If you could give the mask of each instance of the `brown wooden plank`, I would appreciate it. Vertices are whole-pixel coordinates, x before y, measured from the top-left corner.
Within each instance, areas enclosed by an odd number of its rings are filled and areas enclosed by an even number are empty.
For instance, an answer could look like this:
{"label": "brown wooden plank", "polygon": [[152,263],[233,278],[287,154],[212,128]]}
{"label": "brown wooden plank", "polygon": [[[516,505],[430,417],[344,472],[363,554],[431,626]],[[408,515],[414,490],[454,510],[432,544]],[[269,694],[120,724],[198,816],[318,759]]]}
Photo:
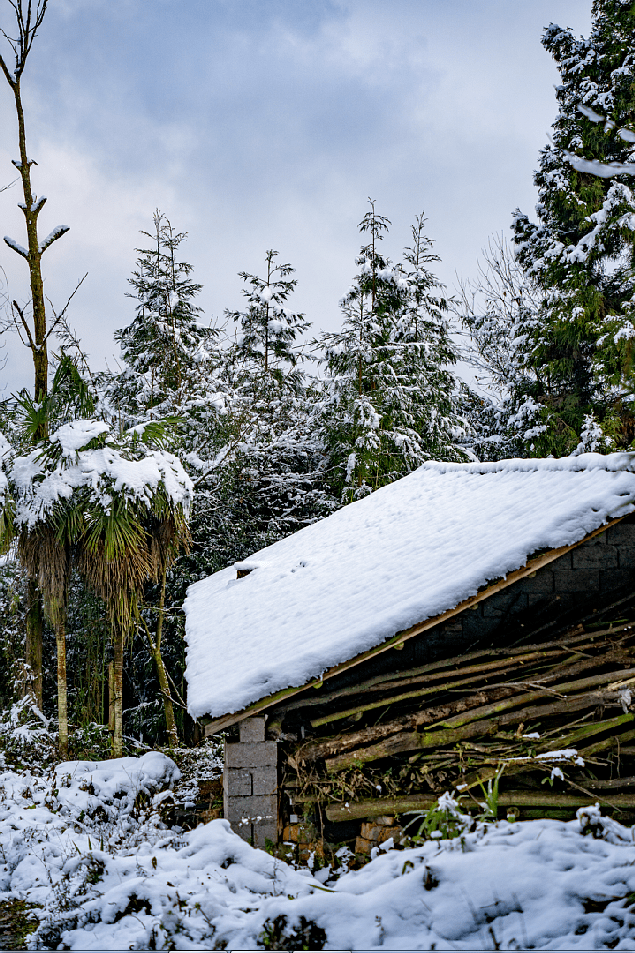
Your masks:
{"label": "brown wooden plank", "polygon": [[[340,803],[328,805],[325,811],[328,820],[334,822],[372,818],[384,815],[391,816],[429,810],[437,806],[438,800],[434,795],[397,798],[381,798],[364,801],[350,801],[348,805]],[[500,793],[498,800],[499,807],[539,808],[552,809],[564,808],[574,810],[588,806],[588,798],[582,792],[578,795],[557,793],[550,789],[546,791],[513,791]],[[611,794],[611,803],[623,810],[635,810],[635,794],[619,794]],[[467,802],[465,808],[470,806]]]}

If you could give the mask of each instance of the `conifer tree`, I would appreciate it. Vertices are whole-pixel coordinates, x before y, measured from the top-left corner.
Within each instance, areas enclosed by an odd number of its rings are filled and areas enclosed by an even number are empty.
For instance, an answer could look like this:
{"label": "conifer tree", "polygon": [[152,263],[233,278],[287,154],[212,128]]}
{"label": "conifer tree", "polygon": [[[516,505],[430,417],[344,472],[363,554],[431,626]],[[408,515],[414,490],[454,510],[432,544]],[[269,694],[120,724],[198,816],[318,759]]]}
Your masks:
{"label": "conifer tree", "polygon": [[540,380],[540,372],[531,366],[531,350],[526,346],[530,332],[541,322],[541,289],[521,267],[510,245],[499,236],[489,242],[476,280],[462,282],[460,298],[453,300],[452,307],[469,337],[468,345],[462,349],[462,359],[473,367],[474,383],[461,382],[461,411],[470,425],[463,442],[481,461],[527,456],[535,437],[544,432],[544,425],[540,421],[541,408],[533,398]]}
{"label": "conifer tree", "polygon": [[605,451],[632,446],[635,433],[632,390],[633,372],[632,348],[635,335],[635,197],[632,177],[623,172],[606,179],[592,172],[593,168],[615,169],[628,164],[635,135],[635,4],[630,0],[595,0],[592,7],[593,23],[589,39],[576,39],[570,31],[551,24],[544,33],[543,45],[554,56],[563,80],[557,91],[559,113],[553,127],[553,143],[543,149],[535,179],[540,194],[537,225],[517,211],[514,226],[518,260],[542,289],[541,320],[527,328],[529,364],[535,372],[533,394],[542,431],[532,439],[531,453],[560,455],[592,448]]}
{"label": "conifer tree", "polygon": [[192,265],[177,259],[177,254],[188,233],[175,231],[167,217],[157,209],[153,217],[154,232],[141,232],[154,243],[152,247],[138,249],[137,267],[129,281],[135,292],[128,295],[137,301],[136,317],[129,326],[116,332],[114,337],[121,345],[123,359],[127,365],[124,375],[115,379],[116,389],[112,396],[114,403],[125,404],[129,410],[142,415],[147,411],[170,413],[182,405],[190,389],[192,374],[209,334],[207,330],[199,326],[197,317],[203,310],[194,303],[202,287],[191,279]]}
{"label": "conifer tree", "polygon": [[[224,562],[232,554],[239,559],[330,512],[336,504],[324,486],[324,468],[326,460],[317,425],[318,395],[312,383],[307,381],[301,366],[303,355],[300,338],[310,325],[306,318],[288,305],[297,284],[290,263],[276,264],[277,251],[270,249],[265,254],[266,271],[263,277],[240,271],[248,306],[243,310],[226,310],[226,317],[238,325],[236,339],[225,354],[224,381],[239,440],[236,450],[218,478],[208,506],[208,523],[216,539],[215,551]],[[199,506],[205,506],[199,493]]]}
{"label": "conifer tree", "polygon": [[412,466],[418,465],[426,459],[461,460],[464,455],[454,446],[466,423],[456,414],[456,379],[451,369],[458,357],[449,336],[448,303],[442,293],[444,289],[428,266],[441,260],[432,250],[432,242],[424,233],[425,217],[420,213],[411,227],[413,245],[405,249],[403,266],[408,284],[405,312],[397,324],[397,336],[399,363],[395,365],[398,372],[392,426],[404,433],[403,456],[408,455]]}
{"label": "conifer tree", "polygon": [[285,307],[289,297],[297,285],[297,280],[289,277],[295,272],[290,264],[277,264],[273,261],[279,254],[271,248],[265,254],[266,278],[244,272],[239,273],[246,285],[242,292],[249,304],[245,310],[226,311],[226,316],[240,325],[236,348],[238,359],[243,366],[259,370],[255,376],[262,381],[283,380],[285,371],[296,366],[298,358],[293,346],[298,336],[304,332],[309,325],[302,314],[292,312]]}
{"label": "conifer tree", "polygon": [[428,459],[464,459],[455,445],[456,429],[460,424],[452,405],[454,380],[449,368],[455,359],[448,337],[445,300],[435,292],[441,288],[427,265],[437,260],[423,231],[424,217],[419,216],[413,229],[413,247],[406,250],[406,267],[394,264],[380,252],[380,244],[391,222],[376,212],[373,200],[359,227],[369,238],[356,261],[359,271],[341,305],[344,317],[342,331],[322,336],[329,396],[325,404],[324,427],[334,466],[334,486],[346,502],[395,480]]}

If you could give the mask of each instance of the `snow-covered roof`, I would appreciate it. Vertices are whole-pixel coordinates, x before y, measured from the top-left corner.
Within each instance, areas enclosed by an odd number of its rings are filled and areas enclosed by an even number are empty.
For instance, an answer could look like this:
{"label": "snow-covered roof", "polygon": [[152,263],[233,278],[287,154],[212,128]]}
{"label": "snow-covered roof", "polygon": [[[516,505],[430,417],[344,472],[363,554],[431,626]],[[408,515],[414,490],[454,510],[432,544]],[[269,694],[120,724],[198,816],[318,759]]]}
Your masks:
{"label": "snow-covered roof", "polygon": [[[635,511],[635,452],[606,455],[590,454],[558,459],[509,460],[482,464],[428,463],[403,479],[262,550],[247,561],[220,571],[190,587],[185,603],[189,709],[194,716],[218,716],[236,712],[274,692],[300,686],[408,628],[457,606],[487,583],[523,566],[536,550],[572,545],[613,518]],[[238,580],[237,568],[253,570]]]}

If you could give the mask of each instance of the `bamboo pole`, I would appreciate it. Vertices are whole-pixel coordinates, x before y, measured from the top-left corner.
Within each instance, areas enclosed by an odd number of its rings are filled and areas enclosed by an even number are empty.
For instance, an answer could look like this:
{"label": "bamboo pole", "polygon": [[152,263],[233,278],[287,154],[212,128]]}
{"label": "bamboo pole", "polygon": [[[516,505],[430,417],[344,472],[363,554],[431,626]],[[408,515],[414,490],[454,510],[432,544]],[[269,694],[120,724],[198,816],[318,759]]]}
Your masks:
{"label": "bamboo pole", "polygon": [[[522,665],[531,654],[537,660],[549,654],[549,649],[560,649],[554,655],[563,654],[572,650],[578,653],[595,647],[596,641],[607,635],[621,632],[633,628],[632,622],[615,627],[611,627],[592,633],[579,631],[578,626],[560,638],[549,642],[505,648],[494,648],[490,647],[461,655],[458,662],[456,657],[436,661],[409,670],[409,677],[407,681],[414,681],[425,675],[440,679],[459,672],[478,672],[478,667],[467,669],[463,663],[485,658],[491,659],[486,665],[496,667],[512,660]],[[402,671],[381,674],[360,683],[330,692],[321,692],[314,697],[303,696],[288,703],[277,706],[276,713],[281,715],[300,708],[320,706],[340,698],[364,693],[370,690],[393,690],[402,676]]]}
{"label": "bamboo pole", "polygon": [[[325,811],[328,820],[334,822],[353,820],[370,819],[381,816],[390,816],[427,811],[436,807],[439,799],[433,796],[416,796],[400,798],[381,798],[364,801],[354,801],[328,805]],[[573,811],[588,805],[588,798],[583,794],[575,795],[549,791],[511,791],[500,793],[498,797],[498,807],[569,809]],[[611,801],[619,810],[635,810],[635,794],[611,794]]]}
{"label": "bamboo pole", "polygon": [[[546,694],[572,692],[600,684],[604,681],[618,678],[623,681],[635,675],[635,668],[619,671],[614,671],[606,675],[594,676],[576,681],[538,689],[533,692],[512,699],[510,703],[500,702],[492,706],[483,706],[481,718],[486,716],[485,707],[491,707],[491,712],[501,711],[508,707],[516,707],[537,699]],[[310,722],[312,727],[316,727],[372,710],[430,694],[436,693],[440,690],[436,686],[421,689],[366,704],[353,709],[343,711],[331,712]],[[443,686],[443,692],[474,683],[472,677],[448,683]],[[504,685],[513,685],[517,687],[528,687],[526,681],[497,683],[490,687],[498,687]],[[586,667],[597,667],[599,659],[586,660]],[[449,719],[446,725],[455,724],[455,719]],[[458,720],[464,716],[456,716]]]}
{"label": "bamboo pole", "polygon": [[485,689],[475,694],[405,716],[388,722],[365,728],[355,732],[346,732],[326,738],[315,739],[299,748],[295,755],[299,761],[311,761],[330,756],[373,742],[408,729],[413,729],[424,724],[433,722],[455,712],[464,711],[492,700],[492,696],[499,698],[508,697],[516,691],[512,686],[489,690]]}
{"label": "bamboo pole", "polygon": [[[498,718],[484,719],[479,716],[475,719],[467,719],[456,727],[447,727],[439,729],[436,725],[428,733],[425,729],[423,734],[416,731],[399,733],[369,746],[338,754],[325,760],[327,771],[331,773],[403,753],[418,751],[422,749],[439,747],[478,737],[487,737],[510,725],[551,717],[556,714],[577,711],[591,707],[596,697],[587,695],[580,697],[504,713]],[[562,747],[570,747],[569,742],[557,740],[555,743]],[[585,728],[582,737],[591,732]],[[594,723],[593,727],[603,723]]]}

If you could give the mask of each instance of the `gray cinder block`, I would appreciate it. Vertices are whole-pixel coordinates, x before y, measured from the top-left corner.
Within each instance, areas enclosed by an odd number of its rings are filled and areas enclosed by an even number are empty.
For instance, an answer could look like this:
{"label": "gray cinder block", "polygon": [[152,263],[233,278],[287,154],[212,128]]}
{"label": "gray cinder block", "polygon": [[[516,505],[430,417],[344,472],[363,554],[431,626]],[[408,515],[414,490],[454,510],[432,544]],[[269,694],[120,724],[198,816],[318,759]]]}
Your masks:
{"label": "gray cinder block", "polygon": [[551,567],[545,567],[535,572],[534,576],[526,576],[517,583],[518,588],[523,592],[532,594],[537,593],[553,593],[554,589],[553,572]]}
{"label": "gray cinder block", "polygon": [[252,823],[258,823],[258,818],[276,823],[277,819],[277,799],[275,795],[266,795],[258,796],[254,795],[247,797],[233,797],[229,799],[227,819],[233,828],[235,822],[244,822],[248,820]]}
{"label": "gray cinder block", "polygon": [[254,793],[253,788],[253,780],[251,771],[240,769],[230,769],[224,770],[223,781],[223,791],[230,796],[239,796],[237,797],[249,796]]}
{"label": "gray cinder block", "polygon": [[617,567],[618,563],[617,549],[613,546],[606,545],[600,546],[583,545],[572,551],[572,559],[573,569],[585,569],[589,568],[608,569]]}
{"label": "gray cinder block", "polygon": [[274,823],[263,824],[254,825],[253,834],[253,846],[263,850],[266,848],[266,841],[268,840],[275,844],[277,839],[277,825]]}
{"label": "gray cinder block", "polygon": [[277,792],[278,778],[277,766],[272,766],[255,767],[251,773],[252,781],[252,793],[255,795],[261,795],[274,794]]}
{"label": "gray cinder block", "polygon": [[278,772],[278,749],[276,741],[265,741],[264,718],[246,719],[240,727],[240,743],[225,743],[225,765],[223,779],[224,815],[234,831],[254,846],[264,848],[266,839],[276,842],[278,822],[277,796]]}
{"label": "gray cinder block", "polygon": [[620,522],[614,526],[608,528],[605,534],[609,543],[618,544],[629,544],[635,546],[635,523]]}
{"label": "gray cinder block", "polygon": [[579,569],[577,570],[568,570],[554,571],[554,581],[556,593],[584,592],[588,593],[599,590],[599,569]]}
{"label": "gray cinder block", "polygon": [[276,766],[270,765],[248,769],[225,768],[223,779],[223,790],[229,797],[242,797],[254,795],[261,795],[274,794],[277,790],[278,774]]}
{"label": "gray cinder block", "polygon": [[225,742],[225,766],[236,768],[249,768],[277,764],[277,743],[272,741],[256,743],[245,742],[231,743]]}
{"label": "gray cinder block", "polygon": [[239,735],[241,743],[256,743],[265,741],[265,727],[266,721],[264,717],[253,716],[242,720],[239,724]]}

